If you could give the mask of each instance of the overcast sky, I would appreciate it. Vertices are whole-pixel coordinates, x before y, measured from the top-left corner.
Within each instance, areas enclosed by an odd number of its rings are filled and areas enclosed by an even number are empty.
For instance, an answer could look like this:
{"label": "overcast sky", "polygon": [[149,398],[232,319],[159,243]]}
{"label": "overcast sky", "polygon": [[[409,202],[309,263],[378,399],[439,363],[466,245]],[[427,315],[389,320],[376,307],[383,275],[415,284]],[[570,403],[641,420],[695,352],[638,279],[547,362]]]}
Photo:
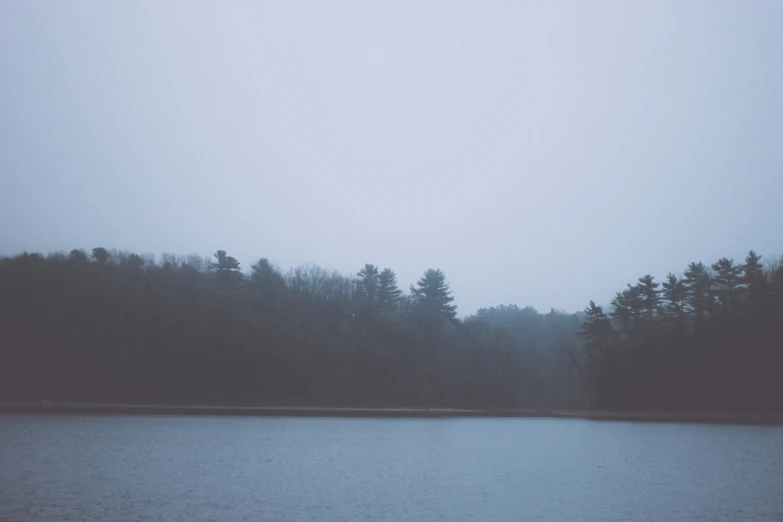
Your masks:
{"label": "overcast sky", "polygon": [[752,247],[768,259],[783,254],[783,1],[716,1],[560,2],[538,1],[196,1],[2,1],[0,8],[0,254],[105,246],[138,252],[211,253],[222,248],[246,265],[266,256],[284,269],[311,261],[349,274],[368,262],[395,269],[404,288],[428,268],[442,268],[450,281],[461,314],[505,302],[577,311],[592,298],[601,303],[641,275],[683,271],[689,261],[713,262],[722,255],[741,259]]}

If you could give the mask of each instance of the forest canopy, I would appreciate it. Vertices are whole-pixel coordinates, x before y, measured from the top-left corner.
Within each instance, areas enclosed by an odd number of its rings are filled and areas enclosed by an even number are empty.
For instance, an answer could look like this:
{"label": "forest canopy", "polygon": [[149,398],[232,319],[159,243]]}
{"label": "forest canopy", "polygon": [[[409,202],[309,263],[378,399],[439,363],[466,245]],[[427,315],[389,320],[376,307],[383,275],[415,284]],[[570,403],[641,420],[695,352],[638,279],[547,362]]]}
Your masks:
{"label": "forest canopy", "polygon": [[243,272],[238,261],[221,249],[210,258],[165,254],[155,257],[97,247],[89,253],[81,250],[46,255],[26,253],[0,259],[0,398],[8,400],[54,400],[108,402],[352,406],[438,406],[484,408],[586,408],[634,410],[702,411],[731,410],[781,411],[783,404],[783,269],[780,263],[765,264],[753,251],[740,263],[724,257],[712,264],[691,263],[682,274],[671,273],[661,280],[646,274],[618,292],[605,307],[591,301],[583,313],[569,313],[506,305],[485,308],[460,319],[446,274],[437,268],[425,269],[418,281],[403,292],[392,269],[367,263],[351,276],[309,264],[283,272],[263,257]]}

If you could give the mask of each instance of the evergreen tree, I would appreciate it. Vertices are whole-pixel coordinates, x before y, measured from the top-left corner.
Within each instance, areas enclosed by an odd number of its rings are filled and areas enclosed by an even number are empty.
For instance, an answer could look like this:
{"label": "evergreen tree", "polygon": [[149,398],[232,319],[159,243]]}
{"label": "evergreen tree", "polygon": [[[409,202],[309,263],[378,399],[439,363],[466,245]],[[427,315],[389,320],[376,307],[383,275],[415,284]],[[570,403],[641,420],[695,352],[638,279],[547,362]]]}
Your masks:
{"label": "evergreen tree", "polygon": [[584,349],[587,356],[587,385],[591,390],[589,397],[597,403],[590,406],[607,407],[612,401],[611,395],[614,387],[615,373],[615,362],[611,347],[613,335],[613,331],[609,317],[604,312],[603,308],[590,301],[588,306],[584,311],[586,316],[577,335],[584,339]]}
{"label": "evergreen tree", "polygon": [[282,295],[285,290],[285,282],[278,269],[273,266],[268,259],[262,258],[251,266],[251,271],[249,280],[252,293],[256,305],[265,309],[273,308],[279,311],[281,304]]}
{"label": "evergreen tree", "polygon": [[743,282],[749,285],[756,283],[765,278],[764,270],[761,261],[761,257],[752,250],[748,254],[743,265],[741,265],[743,276]]}
{"label": "evergreen tree", "polygon": [[448,284],[445,279],[445,274],[439,269],[428,269],[418,281],[416,286],[411,285],[410,290],[412,297],[420,312],[430,317],[451,321],[455,319],[457,306],[451,305],[454,299],[451,294]]}
{"label": "evergreen tree", "polygon": [[397,277],[394,271],[388,268],[384,268],[380,273],[378,277],[378,303],[380,311],[383,313],[389,312],[396,309],[402,293],[397,284]]}
{"label": "evergreen tree", "polygon": [[603,308],[591,300],[588,306],[584,311],[586,317],[582,323],[578,335],[585,339],[585,347],[590,357],[594,359],[599,358],[605,354],[609,346],[612,335],[612,328],[611,323],[604,311]]}
{"label": "evergreen tree", "polygon": [[640,320],[643,309],[643,302],[640,293],[640,287],[628,285],[626,289],[617,293],[611,303],[611,310],[610,315],[617,324],[623,334],[627,337],[633,336],[638,332]]}
{"label": "evergreen tree", "polygon": [[379,271],[376,265],[370,264],[366,264],[357,274],[357,276],[354,280],[357,296],[361,297],[365,304],[374,304],[378,301],[379,285]]}
{"label": "evergreen tree", "polygon": [[751,250],[745,260],[745,263],[741,267],[742,271],[741,282],[745,299],[747,313],[752,316],[756,316],[769,308],[770,290],[769,281],[761,263],[761,257]]}
{"label": "evergreen tree", "polygon": [[[284,298],[286,291],[285,281],[277,268],[272,265],[268,259],[262,258],[251,266],[251,272],[248,281],[248,289],[250,308],[250,313],[255,331],[266,352],[279,353],[284,332],[284,326],[286,318],[284,307]],[[275,379],[273,375],[266,374],[266,367],[263,372],[267,380]]]}
{"label": "evergreen tree", "polygon": [[644,312],[648,322],[651,322],[655,316],[661,312],[659,283],[654,281],[654,278],[648,274],[638,279],[637,287],[640,301],[639,306]]}
{"label": "evergreen tree", "polygon": [[209,264],[210,271],[216,275],[219,282],[235,282],[242,279],[242,274],[240,270],[240,262],[233,257],[227,255],[226,251],[222,250],[218,250],[214,255],[216,261]]}
{"label": "evergreen tree", "polygon": [[711,266],[715,273],[714,286],[722,311],[730,312],[736,306],[737,287],[741,284],[742,266],[735,265],[733,260],[723,257]]}
{"label": "evergreen tree", "polygon": [[275,288],[279,288],[284,284],[284,280],[279,272],[266,257],[261,259],[251,266],[250,281],[255,284],[267,286],[268,285]]}
{"label": "evergreen tree", "polygon": [[378,300],[379,296],[379,271],[376,265],[370,264],[366,264],[357,274],[353,281],[355,288],[354,304],[356,309],[354,320],[354,324],[360,331],[365,333],[375,327],[375,320],[378,312],[379,306]]}
{"label": "evergreen tree", "polygon": [[220,273],[235,273],[239,272],[240,264],[234,257],[228,256],[225,250],[218,250],[214,255],[216,262],[210,263],[210,268],[213,272]]}
{"label": "evergreen tree", "polygon": [[682,279],[680,279],[675,275],[669,272],[666,282],[663,283],[663,297],[665,302],[664,309],[667,316],[672,319],[684,319],[686,312],[686,307],[687,289]]}
{"label": "evergreen tree", "polygon": [[698,322],[703,322],[712,307],[712,279],[704,263],[691,262],[684,274],[684,283],[687,290],[688,300],[688,304]]}

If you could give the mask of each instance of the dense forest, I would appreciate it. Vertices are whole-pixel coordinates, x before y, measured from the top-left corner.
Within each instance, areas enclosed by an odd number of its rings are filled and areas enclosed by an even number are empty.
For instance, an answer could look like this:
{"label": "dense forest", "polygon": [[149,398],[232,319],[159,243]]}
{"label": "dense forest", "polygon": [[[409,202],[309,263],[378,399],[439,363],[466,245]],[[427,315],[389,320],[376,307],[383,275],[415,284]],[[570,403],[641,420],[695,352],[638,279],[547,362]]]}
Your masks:
{"label": "dense forest", "polygon": [[593,407],[603,409],[680,410],[726,410],[764,412],[783,412],[783,264],[777,262],[765,269],[758,255],[752,250],[741,265],[725,257],[708,267],[700,262],[690,263],[681,277],[670,273],[661,284],[648,274],[616,294],[607,309],[590,302],[585,312],[587,316],[579,332],[584,343],[578,348],[570,347],[572,359],[583,371],[586,392]]}
{"label": "dense forest", "polygon": [[283,273],[263,257],[243,273],[237,260],[220,250],[211,258],[165,254],[158,258],[96,247],[90,254],[80,250],[45,256],[27,253],[0,260],[0,398],[8,400],[61,400],[107,402],[354,406],[409,406],[693,410],[782,410],[783,380],[776,378],[783,363],[783,269],[778,263],[765,268],[752,251],[742,265],[723,258],[710,267],[693,262],[681,277],[670,274],[662,284],[649,275],[618,293],[606,309],[591,302],[584,313],[572,314],[506,305],[482,309],[460,320],[444,272],[430,268],[404,292],[393,270],[367,264],[351,277],[308,264]]}

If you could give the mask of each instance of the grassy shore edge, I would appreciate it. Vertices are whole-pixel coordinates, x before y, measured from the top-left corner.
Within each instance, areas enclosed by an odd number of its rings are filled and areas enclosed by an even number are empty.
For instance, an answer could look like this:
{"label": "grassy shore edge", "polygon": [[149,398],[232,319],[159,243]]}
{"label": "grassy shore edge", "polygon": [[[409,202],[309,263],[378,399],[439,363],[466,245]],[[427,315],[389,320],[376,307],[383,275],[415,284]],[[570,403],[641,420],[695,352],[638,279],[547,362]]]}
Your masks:
{"label": "grassy shore edge", "polygon": [[777,414],[703,413],[638,411],[633,412],[617,411],[594,411],[527,409],[461,409],[439,408],[382,408],[287,406],[228,406],[77,403],[0,402],[0,413],[67,413],[200,415],[332,417],[431,418],[471,417],[518,418],[571,418],[613,421],[680,422],[783,425],[783,415]]}

